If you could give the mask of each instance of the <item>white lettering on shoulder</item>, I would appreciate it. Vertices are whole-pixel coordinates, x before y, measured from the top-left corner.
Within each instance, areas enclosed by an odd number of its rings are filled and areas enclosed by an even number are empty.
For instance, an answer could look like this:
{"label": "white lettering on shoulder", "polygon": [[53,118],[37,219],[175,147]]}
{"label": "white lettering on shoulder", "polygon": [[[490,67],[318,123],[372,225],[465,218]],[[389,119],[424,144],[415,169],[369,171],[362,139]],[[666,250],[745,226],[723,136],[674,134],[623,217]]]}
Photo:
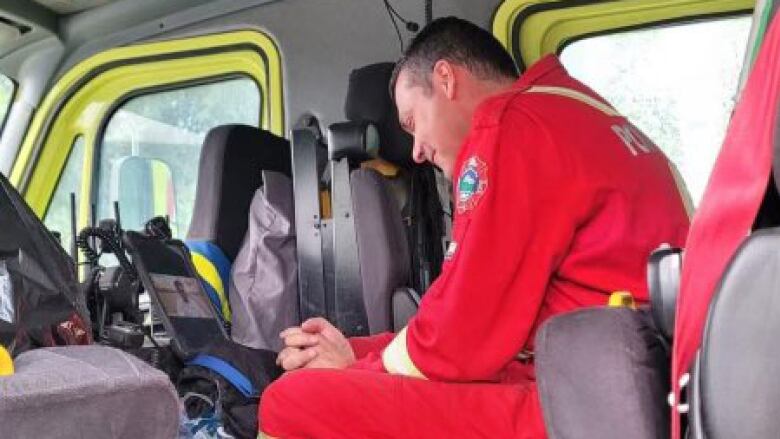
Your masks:
{"label": "white lettering on shoulder", "polygon": [[653,152],[654,146],[652,142],[640,131],[630,123],[625,123],[618,125],[613,125],[611,128],[624,144],[630,153],[634,156],[641,154],[645,154]]}

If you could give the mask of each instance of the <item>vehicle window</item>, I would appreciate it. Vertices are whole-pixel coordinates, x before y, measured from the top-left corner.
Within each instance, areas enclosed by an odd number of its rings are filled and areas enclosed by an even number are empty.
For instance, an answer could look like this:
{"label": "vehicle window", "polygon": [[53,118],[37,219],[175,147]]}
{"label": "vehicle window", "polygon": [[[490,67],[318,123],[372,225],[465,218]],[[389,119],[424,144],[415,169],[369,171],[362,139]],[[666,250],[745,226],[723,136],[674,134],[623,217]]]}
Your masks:
{"label": "vehicle window", "polygon": [[66,250],[70,251],[73,237],[71,231],[71,214],[70,193],[76,194],[77,200],[81,192],[82,176],[82,169],[85,145],[84,138],[80,135],[74,141],[58,184],[44,219],[45,226],[51,231],[60,233],[61,243]]}
{"label": "vehicle window", "polygon": [[122,225],[126,229],[140,229],[149,218],[159,215],[168,216],[175,237],[184,238],[191,219],[196,187],[200,151],[206,134],[212,128],[219,125],[235,123],[260,126],[261,96],[257,84],[249,78],[237,78],[145,94],[126,101],[110,118],[100,144],[97,179],[97,218],[113,217],[113,202],[119,201]]}
{"label": "vehicle window", "polygon": [[15,87],[15,83],[9,78],[0,74],[0,133],[2,131],[7,114],[11,104]]}
{"label": "vehicle window", "polygon": [[743,63],[751,22],[749,15],[722,19],[702,21],[624,32],[588,38],[566,46],[561,55],[562,61],[572,75],[584,82],[609,101],[652,139],[677,166],[685,181],[695,206],[701,198],[722,142],[734,104],[740,71]]}

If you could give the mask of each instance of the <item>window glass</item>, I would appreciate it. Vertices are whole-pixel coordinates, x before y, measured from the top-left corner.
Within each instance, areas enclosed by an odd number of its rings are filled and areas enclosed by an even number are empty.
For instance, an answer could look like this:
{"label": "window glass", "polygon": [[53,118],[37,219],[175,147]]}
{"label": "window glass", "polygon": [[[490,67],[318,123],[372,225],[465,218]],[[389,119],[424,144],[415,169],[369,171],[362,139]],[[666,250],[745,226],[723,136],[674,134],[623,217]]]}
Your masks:
{"label": "window glass", "polygon": [[258,126],[260,121],[261,97],[256,83],[248,78],[238,78],[146,94],[126,101],[114,114],[107,125],[100,149],[98,171],[97,218],[113,218],[113,201],[119,201],[122,227],[126,229],[140,229],[149,218],[159,215],[168,216],[175,237],[184,238],[191,219],[197,179],[200,152],[205,135],[214,126],[235,123]]}
{"label": "window glass", "polygon": [[685,181],[695,205],[700,200],[724,137],[735,99],[739,76],[745,53],[751,21],[747,15],[624,32],[589,38],[574,43],[565,48],[560,58],[571,74],[593,88],[650,137],[677,166]]}
{"label": "window glass", "polygon": [[14,82],[9,78],[0,74],[0,132],[1,132],[9,109],[11,104],[15,86]]}
{"label": "window glass", "polygon": [[49,207],[44,218],[44,224],[50,231],[60,233],[62,246],[70,252],[73,238],[72,234],[70,193],[76,194],[77,200],[81,192],[82,174],[82,167],[84,155],[84,138],[80,136],[75,139]]}

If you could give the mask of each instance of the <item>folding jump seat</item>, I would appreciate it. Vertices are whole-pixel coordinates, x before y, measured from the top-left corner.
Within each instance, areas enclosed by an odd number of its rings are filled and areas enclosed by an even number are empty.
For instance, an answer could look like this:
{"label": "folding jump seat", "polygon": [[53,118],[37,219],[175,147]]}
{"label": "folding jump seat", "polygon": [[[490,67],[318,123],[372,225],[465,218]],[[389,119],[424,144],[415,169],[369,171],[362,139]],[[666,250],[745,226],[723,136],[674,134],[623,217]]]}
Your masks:
{"label": "folding jump seat", "polygon": [[415,299],[417,295],[404,288],[409,284],[410,256],[402,217],[398,204],[391,193],[387,183],[380,173],[370,168],[361,168],[360,164],[371,158],[370,151],[376,149],[378,138],[370,139],[376,133],[373,125],[363,122],[349,122],[331,125],[329,132],[329,148],[333,217],[333,256],[335,280],[334,299],[334,309],[336,321],[345,326],[354,335],[372,334],[392,330],[394,318],[402,318],[392,312],[393,295]]}
{"label": "folding jump seat", "polygon": [[443,257],[442,246],[442,211],[432,166],[415,165],[411,159],[412,137],[401,129],[395,107],[390,97],[388,87],[394,63],[377,63],[354,70],[350,75],[345,110],[348,122],[330,125],[328,139],[333,205],[334,260],[336,316],[343,316],[357,310],[350,318],[367,323],[367,334],[401,329],[416,311],[419,295],[438,275]]}
{"label": "folding jump seat", "polygon": [[[437,188],[437,180],[432,164],[416,164],[412,159],[412,137],[401,128],[396,108],[389,94],[389,83],[395,63],[384,62],[368,65],[354,70],[350,73],[348,90],[345,102],[345,117],[352,122],[368,122],[376,126],[379,137],[378,157],[393,166],[393,175],[383,180],[397,202],[404,219],[404,225],[410,252],[411,276],[409,286],[421,293],[425,291],[440,273],[443,257],[444,213]],[[385,168],[377,167],[378,170],[386,173]]]}
{"label": "folding jump seat", "polygon": [[[321,145],[309,129],[292,130],[293,171],[295,187],[296,229],[302,318],[325,315],[346,334],[352,336],[372,334],[403,327],[415,310],[420,297],[410,288],[417,278],[425,277],[430,284],[441,263],[441,217],[435,225],[421,220],[409,206],[414,205],[415,195],[409,183],[423,183],[421,168],[411,173],[411,137],[400,128],[394,106],[389,97],[388,86],[393,63],[379,63],[355,70],[351,74],[345,112],[351,121],[330,125],[327,138],[331,217],[325,217],[320,206],[318,152]],[[436,209],[429,209],[433,202],[416,208],[434,210],[433,216],[441,213],[432,170],[428,168],[430,186],[426,189],[418,189],[417,196],[435,194]],[[410,239],[424,243],[425,238],[438,244],[438,264],[435,250],[410,252]],[[426,276],[412,276],[423,264],[412,260],[413,254],[423,254]],[[404,172],[413,174],[412,179],[401,176]]]}
{"label": "folding jump seat", "polygon": [[256,191],[263,183],[262,171],[274,171],[290,177],[292,173],[289,142],[264,130],[244,125],[226,125],[213,128],[207,135],[201,152],[193,213],[187,236],[187,245],[191,252],[194,263],[215,306],[222,311],[222,315],[226,322],[231,322],[231,313],[228,300],[231,266],[239,252],[248,226],[249,208]]}

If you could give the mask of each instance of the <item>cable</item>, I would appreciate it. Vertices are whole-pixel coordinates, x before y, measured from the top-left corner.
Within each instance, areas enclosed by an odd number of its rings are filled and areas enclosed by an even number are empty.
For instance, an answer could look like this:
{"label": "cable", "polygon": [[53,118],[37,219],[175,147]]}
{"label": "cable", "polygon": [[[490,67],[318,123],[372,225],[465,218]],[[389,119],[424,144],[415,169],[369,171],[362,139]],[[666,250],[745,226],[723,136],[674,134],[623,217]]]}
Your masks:
{"label": "cable", "polygon": [[405,51],[404,50],[404,45],[400,30],[396,21],[396,19],[403,23],[405,27],[408,31],[413,33],[418,31],[420,28],[419,24],[411,20],[407,20],[390,4],[389,0],[382,0],[385,6],[389,16],[397,34],[401,48],[401,52]]}
{"label": "cable", "polygon": [[405,25],[406,29],[410,32],[417,32],[420,28],[419,24],[411,20],[407,20],[390,4],[388,0],[384,0],[386,6],[393,15],[400,21]]}
{"label": "cable", "polygon": [[392,23],[397,35],[399,42],[400,50],[403,54],[404,51],[404,45],[400,30],[396,21],[394,14],[397,14],[390,4],[388,0],[383,0],[389,17]]}
{"label": "cable", "polygon": [[427,25],[431,23],[433,18],[433,0],[425,0],[425,24]]}
{"label": "cable", "polygon": [[111,249],[120,265],[125,270],[131,282],[137,280],[137,274],[135,269],[126,256],[119,240],[114,233],[95,227],[85,227],[79,234],[76,240],[77,245],[83,252],[87,260],[91,265],[96,266],[101,255],[91,247],[89,243],[89,238],[94,237],[101,240],[101,244]]}

